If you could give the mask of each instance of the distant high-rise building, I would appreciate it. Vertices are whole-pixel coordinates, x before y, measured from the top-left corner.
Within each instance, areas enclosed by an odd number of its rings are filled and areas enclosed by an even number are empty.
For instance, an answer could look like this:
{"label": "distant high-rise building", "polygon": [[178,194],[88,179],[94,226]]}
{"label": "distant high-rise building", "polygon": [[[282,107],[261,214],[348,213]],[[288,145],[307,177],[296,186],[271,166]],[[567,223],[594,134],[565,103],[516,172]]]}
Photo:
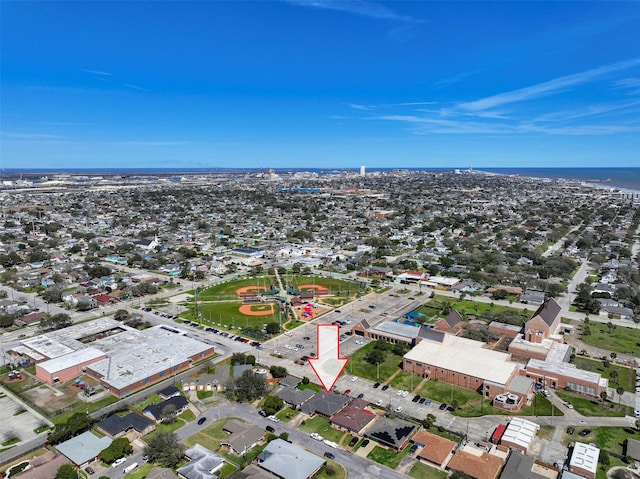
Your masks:
{"label": "distant high-rise building", "polygon": [[366,173],[365,172],[365,166],[363,165],[361,166],[360,167],[360,176],[364,177]]}

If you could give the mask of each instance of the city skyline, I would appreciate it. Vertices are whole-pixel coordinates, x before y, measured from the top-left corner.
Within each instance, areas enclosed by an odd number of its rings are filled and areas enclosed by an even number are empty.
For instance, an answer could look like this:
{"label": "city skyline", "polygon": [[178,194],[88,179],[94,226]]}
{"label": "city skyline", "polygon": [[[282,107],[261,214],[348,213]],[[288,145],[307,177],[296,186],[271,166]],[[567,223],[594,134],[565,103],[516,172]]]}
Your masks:
{"label": "city skyline", "polygon": [[202,168],[247,167],[302,168],[461,167],[637,167],[640,150],[640,4],[629,2],[392,2],[295,0],[264,2],[1,2],[2,47],[0,168]]}

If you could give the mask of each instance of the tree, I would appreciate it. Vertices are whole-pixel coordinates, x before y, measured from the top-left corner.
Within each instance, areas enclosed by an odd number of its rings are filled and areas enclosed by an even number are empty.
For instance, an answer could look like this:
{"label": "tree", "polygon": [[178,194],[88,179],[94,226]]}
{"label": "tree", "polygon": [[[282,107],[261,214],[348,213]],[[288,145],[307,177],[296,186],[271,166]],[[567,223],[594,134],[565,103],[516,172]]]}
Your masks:
{"label": "tree", "polygon": [[57,424],[48,436],[48,441],[54,445],[67,440],[91,428],[94,422],[88,414],[82,412],[78,412],[69,417],[65,423]]}
{"label": "tree", "polygon": [[606,399],[607,401],[607,393],[606,391],[603,391],[600,393],[600,397],[603,403]]}
{"label": "tree", "polygon": [[42,296],[45,301],[49,303],[58,303],[62,301],[62,297],[64,290],[64,288],[60,286],[51,286],[42,292]]}
{"label": "tree", "polygon": [[72,323],[71,318],[68,314],[64,313],[60,313],[55,315],[46,317],[42,319],[39,326],[40,330],[45,331],[49,331],[61,329],[70,326]]}
{"label": "tree", "polygon": [[152,438],[148,440],[148,444],[143,453],[148,457],[150,463],[154,463],[167,468],[175,468],[182,460],[184,455],[185,447],[179,440],[177,435],[173,432],[158,431]]}
{"label": "tree", "polygon": [[278,334],[280,331],[280,327],[279,323],[275,322],[269,322],[271,323],[267,323],[265,327],[267,334],[274,335]]}
{"label": "tree", "polygon": [[620,408],[621,397],[624,392],[624,388],[620,386],[619,385],[616,389],[616,393],[618,394],[618,398],[619,406]]}
{"label": "tree", "polygon": [[267,396],[264,400],[262,406],[265,412],[269,415],[274,415],[284,407],[284,403],[283,400],[275,396]]}
{"label": "tree", "polygon": [[78,475],[76,467],[71,464],[62,464],[56,472],[55,479],[78,479]]}
{"label": "tree", "polygon": [[427,429],[429,429],[435,424],[437,417],[433,414],[429,413],[423,420],[423,427]]}
{"label": "tree", "polygon": [[610,459],[608,453],[605,449],[601,449],[598,461],[601,465],[603,469],[610,465]]}
{"label": "tree", "polygon": [[612,359],[613,360],[615,360],[617,356],[617,353],[616,352],[612,352],[611,351],[610,356]]}
{"label": "tree", "polygon": [[120,309],[116,311],[114,315],[114,319],[118,321],[123,321],[128,319],[129,317],[129,313],[126,309]]}
{"label": "tree", "polygon": [[617,384],[618,384],[617,377],[618,379],[618,371],[614,369],[612,369],[609,374],[611,380]]}
{"label": "tree", "polygon": [[285,367],[272,365],[270,368],[270,372],[273,378],[282,378],[286,377],[287,373],[287,369]]}
{"label": "tree", "polygon": [[227,396],[239,402],[250,402],[264,395],[266,388],[266,381],[264,376],[255,374],[253,371],[246,371],[238,378],[232,379],[227,383],[226,390]]}
{"label": "tree", "polygon": [[130,442],[128,438],[124,437],[113,440],[110,446],[101,451],[100,454],[101,459],[108,464],[112,463],[117,459],[123,457],[132,453],[133,449]]}
{"label": "tree", "polygon": [[365,359],[368,363],[373,364],[378,364],[384,362],[385,358],[385,354],[383,350],[377,348],[373,348],[367,355]]}

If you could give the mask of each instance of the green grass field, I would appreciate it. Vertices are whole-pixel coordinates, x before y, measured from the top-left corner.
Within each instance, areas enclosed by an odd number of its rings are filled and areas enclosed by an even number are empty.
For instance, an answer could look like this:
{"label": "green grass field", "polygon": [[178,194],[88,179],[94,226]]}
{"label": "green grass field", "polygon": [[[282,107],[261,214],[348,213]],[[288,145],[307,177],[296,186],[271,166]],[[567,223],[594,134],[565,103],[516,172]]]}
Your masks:
{"label": "green grass field", "polygon": [[399,451],[388,449],[376,445],[368,455],[367,458],[384,465],[394,470],[399,465],[402,460],[408,453],[410,449],[409,443],[403,450]]}
{"label": "green grass field", "polygon": [[426,465],[418,461],[413,465],[413,466],[408,475],[415,479],[446,479],[448,475],[447,471],[442,471]]}
{"label": "green grass field", "polygon": [[480,402],[481,394],[475,391],[439,381],[427,381],[418,394],[438,402],[451,403],[452,398],[456,400],[459,406],[463,406],[474,401]]}
{"label": "green grass field", "polygon": [[[239,288],[246,287],[262,287],[268,289],[272,286],[279,288],[275,276],[259,276],[255,278],[248,278],[233,280],[212,286],[203,291],[198,294],[198,299],[205,301],[217,299],[221,297],[236,296],[236,292]],[[336,279],[313,276],[280,275],[283,286],[286,288],[288,283],[296,288],[303,285],[313,285],[322,286],[328,289],[332,295],[348,296],[356,294],[362,291],[358,283]]]}
{"label": "green grass field", "polygon": [[634,328],[617,327],[610,332],[605,324],[591,322],[589,326],[592,334],[581,337],[582,341],[589,345],[623,354],[636,354],[640,346],[640,329]]}
{"label": "green grass field", "polygon": [[364,378],[374,381],[378,381],[383,382],[399,369],[401,368],[402,356],[396,355],[389,351],[385,352],[385,361],[379,364],[379,369],[375,364],[371,364],[365,361],[365,357],[375,347],[375,342],[372,341],[351,355],[349,367],[352,374]]}
{"label": "green grass field", "polygon": [[399,373],[391,380],[390,385],[395,388],[411,392],[421,383],[422,379],[421,377],[415,374],[408,372],[403,371]]}
{"label": "green grass field", "polygon": [[[259,303],[253,306],[264,306],[268,304],[273,304],[274,310],[274,314],[259,316],[248,316],[240,312],[239,309],[244,303],[237,301],[215,302],[207,303],[199,301],[198,310],[202,317],[202,325],[206,326],[221,327],[229,329],[237,329],[251,327],[261,330],[264,324],[279,321],[279,305],[276,303]],[[195,318],[193,307],[191,306],[189,311],[181,313],[180,317],[184,319],[199,322],[201,320]]]}
{"label": "green grass field", "polygon": [[618,407],[617,403],[607,402],[602,402],[598,399],[592,399],[579,394],[565,391],[557,391],[558,396],[562,399],[571,403],[574,407],[576,411],[585,416],[598,417],[596,416],[615,417],[624,417],[627,413],[627,406]]}
{"label": "green grass field", "polygon": [[327,440],[339,443],[344,433],[332,428],[329,423],[329,420],[320,416],[316,416],[303,422],[305,424],[301,424],[299,428],[302,431],[310,434],[314,432],[317,433]]}

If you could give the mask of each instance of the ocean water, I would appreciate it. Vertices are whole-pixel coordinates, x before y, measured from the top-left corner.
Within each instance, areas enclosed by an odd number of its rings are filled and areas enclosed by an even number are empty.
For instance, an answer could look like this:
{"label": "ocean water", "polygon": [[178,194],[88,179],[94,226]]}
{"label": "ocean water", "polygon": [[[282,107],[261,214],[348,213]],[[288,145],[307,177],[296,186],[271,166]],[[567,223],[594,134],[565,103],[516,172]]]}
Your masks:
{"label": "ocean water", "polygon": [[518,175],[528,177],[579,180],[609,187],[614,187],[632,190],[640,191],[640,168],[476,168],[480,171],[484,171],[498,174],[513,175]]}

